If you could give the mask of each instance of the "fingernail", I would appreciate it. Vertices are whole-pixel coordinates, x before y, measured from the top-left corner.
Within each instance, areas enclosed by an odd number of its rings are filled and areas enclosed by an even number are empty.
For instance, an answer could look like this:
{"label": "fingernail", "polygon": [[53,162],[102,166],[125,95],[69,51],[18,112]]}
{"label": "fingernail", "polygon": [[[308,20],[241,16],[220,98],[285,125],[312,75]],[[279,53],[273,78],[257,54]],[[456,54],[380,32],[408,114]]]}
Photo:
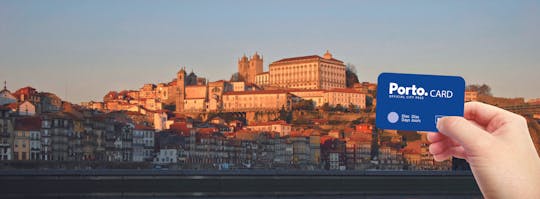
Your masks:
{"label": "fingernail", "polygon": [[438,120],[436,126],[436,127],[439,131],[440,132],[442,127],[442,123],[441,125],[442,121],[442,120],[446,119],[443,117],[439,119]]}

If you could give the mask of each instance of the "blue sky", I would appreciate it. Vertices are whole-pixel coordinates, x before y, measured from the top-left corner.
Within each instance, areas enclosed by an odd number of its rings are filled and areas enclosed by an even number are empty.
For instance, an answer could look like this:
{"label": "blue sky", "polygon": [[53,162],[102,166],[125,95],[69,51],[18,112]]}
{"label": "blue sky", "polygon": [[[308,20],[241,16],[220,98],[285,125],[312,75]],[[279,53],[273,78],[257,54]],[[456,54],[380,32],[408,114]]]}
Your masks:
{"label": "blue sky", "polygon": [[228,79],[237,69],[237,59],[245,53],[250,55],[257,51],[264,56],[265,71],[270,63],[281,58],[317,54],[322,55],[328,48],[336,58],[356,66],[360,80],[374,82],[380,72],[394,72],[455,75],[463,76],[468,83],[485,83],[491,85],[493,93],[497,96],[535,98],[540,97],[540,1],[463,1],[283,1],[27,1],[0,1],[0,80],[7,80],[11,90],[30,85],[40,90],[53,92],[70,101],[77,102],[102,99],[108,90],[137,89],[144,84],[170,81],[182,65],[211,80]]}

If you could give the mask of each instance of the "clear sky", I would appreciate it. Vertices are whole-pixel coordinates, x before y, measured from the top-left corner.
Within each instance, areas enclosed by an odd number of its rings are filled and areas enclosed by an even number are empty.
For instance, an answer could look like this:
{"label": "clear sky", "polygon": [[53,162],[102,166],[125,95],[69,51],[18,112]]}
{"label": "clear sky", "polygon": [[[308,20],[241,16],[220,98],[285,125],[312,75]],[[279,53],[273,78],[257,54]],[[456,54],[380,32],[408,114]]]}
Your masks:
{"label": "clear sky", "polygon": [[145,83],[169,82],[182,65],[209,80],[228,79],[237,69],[237,59],[245,53],[250,56],[257,51],[264,56],[265,71],[272,61],[287,57],[317,54],[321,55],[328,49],[338,59],[356,66],[360,81],[374,82],[380,72],[395,72],[456,75],[464,77],[468,83],[485,83],[490,85],[495,96],[535,98],[540,97],[540,1],[459,0],[437,1],[430,0],[420,1],[224,1],[81,1],[0,1],[0,80],[8,80],[8,89],[13,90],[29,85],[39,90],[52,92],[69,101],[77,102],[101,99],[109,90],[138,89]]}

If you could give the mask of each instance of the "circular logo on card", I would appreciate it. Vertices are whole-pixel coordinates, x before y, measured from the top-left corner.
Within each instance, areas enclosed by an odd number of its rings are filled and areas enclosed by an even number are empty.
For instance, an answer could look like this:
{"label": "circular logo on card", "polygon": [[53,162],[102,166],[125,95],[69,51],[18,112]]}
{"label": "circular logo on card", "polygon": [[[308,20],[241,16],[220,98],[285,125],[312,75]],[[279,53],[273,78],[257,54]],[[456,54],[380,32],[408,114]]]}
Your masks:
{"label": "circular logo on card", "polygon": [[396,123],[399,119],[399,115],[395,112],[390,112],[387,116],[388,121],[391,123]]}

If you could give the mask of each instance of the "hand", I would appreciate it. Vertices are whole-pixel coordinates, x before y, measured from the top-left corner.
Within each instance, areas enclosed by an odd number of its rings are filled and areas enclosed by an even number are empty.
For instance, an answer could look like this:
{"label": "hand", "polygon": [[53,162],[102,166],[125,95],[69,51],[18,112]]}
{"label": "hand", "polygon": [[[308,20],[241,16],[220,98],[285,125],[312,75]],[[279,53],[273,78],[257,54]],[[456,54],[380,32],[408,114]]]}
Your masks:
{"label": "hand", "polygon": [[427,137],[431,144],[428,149],[436,161],[440,161],[450,158],[451,156],[464,159],[469,163],[474,176],[485,198],[540,198],[540,159],[537,154],[528,130],[526,120],[521,116],[493,106],[477,102],[470,102],[465,104],[464,117],[445,117],[438,120],[437,127],[440,133],[429,133]]}

